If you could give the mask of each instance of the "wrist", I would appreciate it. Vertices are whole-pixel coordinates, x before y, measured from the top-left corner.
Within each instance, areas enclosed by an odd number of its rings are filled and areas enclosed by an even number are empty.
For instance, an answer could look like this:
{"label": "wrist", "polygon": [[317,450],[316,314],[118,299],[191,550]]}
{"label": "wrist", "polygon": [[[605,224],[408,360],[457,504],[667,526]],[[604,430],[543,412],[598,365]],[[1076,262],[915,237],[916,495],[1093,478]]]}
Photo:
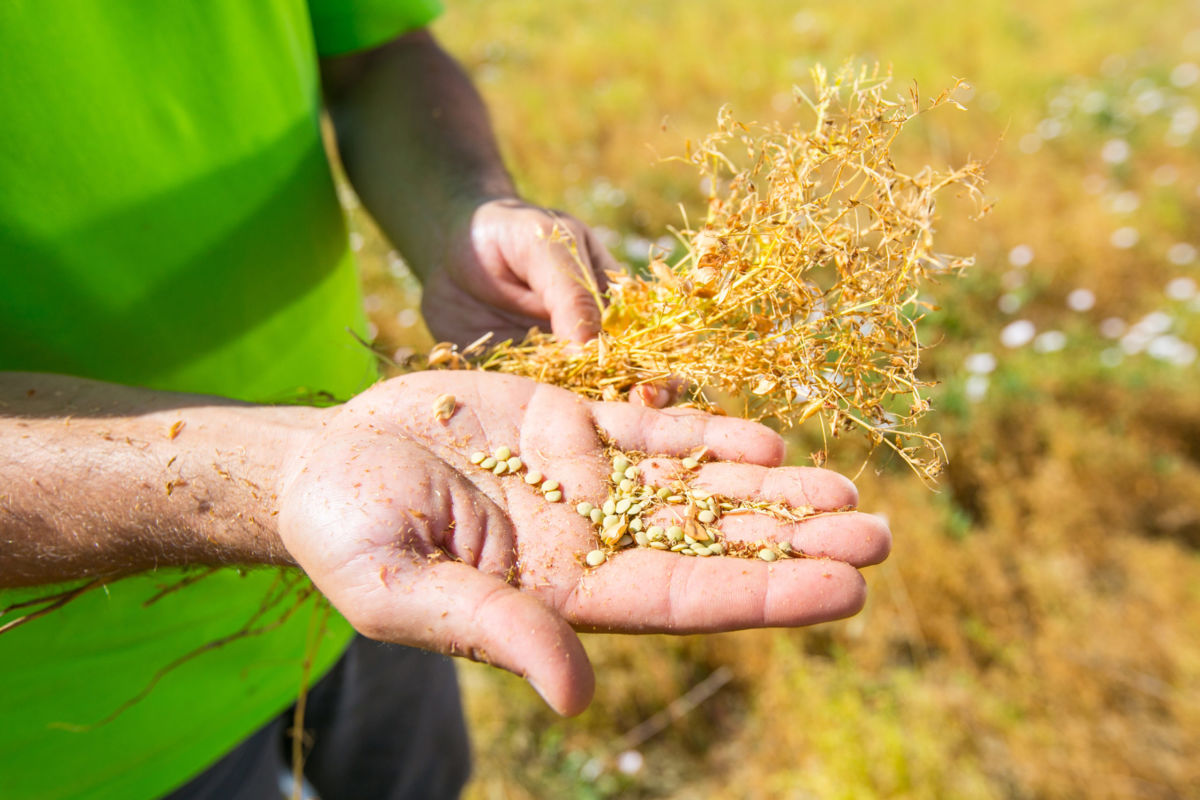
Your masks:
{"label": "wrist", "polygon": [[322,410],[300,406],[215,405],[170,410],[149,415],[143,422],[149,427],[166,432],[167,440],[152,466],[163,494],[157,504],[146,498],[150,505],[161,505],[167,518],[178,524],[186,537],[177,554],[183,563],[256,565],[263,564],[291,565],[295,563],[281,540],[278,523],[279,502],[286,474],[298,460],[322,417]]}
{"label": "wrist", "polygon": [[322,412],[313,408],[253,406],[213,397],[156,392],[58,376],[8,373],[0,377],[0,493],[0,586],[36,585],[92,576],[118,576],[166,566],[294,563],[277,534],[279,479],[314,430]]}

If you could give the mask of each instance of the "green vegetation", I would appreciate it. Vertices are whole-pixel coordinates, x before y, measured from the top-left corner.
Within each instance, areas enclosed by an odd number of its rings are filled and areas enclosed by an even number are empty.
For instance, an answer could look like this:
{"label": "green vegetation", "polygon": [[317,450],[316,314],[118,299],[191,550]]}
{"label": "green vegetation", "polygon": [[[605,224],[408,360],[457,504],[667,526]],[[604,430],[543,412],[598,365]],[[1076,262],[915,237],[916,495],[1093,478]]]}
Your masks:
{"label": "green vegetation", "polygon": [[[802,631],[757,631],[706,637],[587,637],[600,679],[594,707],[576,720],[559,720],[518,679],[472,664],[462,670],[477,752],[472,798],[621,797],[1003,798],[1007,797],[1185,797],[1200,780],[1200,482],[1200,8],[1190,2],[1052,4],[875,2],[802,7],[774,0],[642,3],[619,10],[594,2],[462,2],[453,5],[436,30],[476,77],[493,110],[499,136],[525,194],[602,227],[617,257],[644,264],[651,245],[705,201],[693,168],[663,161],[715,129],[717,109],[728,102],[739,119],[791,122],[791,90],[817,62],[835,69],[850,58],[890,64],[898,93],[915,81],[927,98],[965,78],[973,89],[956,95],[970,110],[945,109],[914,121],[896,146],[905,170],[985,160],[993,213],[976,224],[947,207],[936,244],[947,253],[976,253],[976,267],[933,288],[924,377],[939,381],[925,425],[942,434],[950,463],[933,493],[897,459],[876,459],[857,477],[864,509],[887,514],[897,538],[891,560],[867,571],[872,597],[855,619]],[[356,211],[372,319],[386,353],[429,347],[415,312],[416,286]],[[730,680],[635,748],[644,761],[620,754],[634,740],[625,735],[723,667]],[[797,464],[822,445],[820,431],[804,425],[794,435]],[[854,475],[864,459],[850,443],[831,452],[830,466]]]}

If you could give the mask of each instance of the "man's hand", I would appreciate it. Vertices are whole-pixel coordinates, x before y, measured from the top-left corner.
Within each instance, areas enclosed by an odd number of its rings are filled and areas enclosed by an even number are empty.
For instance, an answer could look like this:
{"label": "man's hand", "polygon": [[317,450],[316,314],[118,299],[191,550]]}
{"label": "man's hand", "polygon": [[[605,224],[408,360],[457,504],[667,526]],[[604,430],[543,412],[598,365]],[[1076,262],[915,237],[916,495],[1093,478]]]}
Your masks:
{"label": "man's hand", "polygon": [[606,272],[620,269],[611,256],[587,226],[568,215],[533,206],[515,198],[491,200],[478,205],[465,223],[452,232],[440,268],[430,272],[425,281],[422,308],[428,327],[436,339],[466,345],[491,331],[495,343],[509,338],[519,342],[532,326],[548,329],[561,338],[574,341],[585,341],[599,332],[601,315],[599,295],[607,286]]}
{"label": "man's hand", "polygon": [[[627,403],[598,403],[523,378],[476,372],[425,372],[379,384],[343,406],[326,409],[256,406],[204,396],[155,392],[59,376],[0,373],[0,572],[0,587],[47,584],[87,577],[112,578],[165,566],[299,564],[351,623],[368,636],[483,659],[527,677],[554,708],[566,714],[581,711],[590,701],[594,679],[576,630],[680,633],[808,624],[856,613],[864,599],[864,583],[855,569],[886,558],[891,534],[878,518],[845,510],[858,500],[852,483],[832,471],[780,466],[784,450],[778,435],[755,423],[685,411],[657,411]],[[690,484],[713,494],[831,511],[795,524],[756,514],[724,514],[718,525],[727,541],[783,540],[810,557],[766,562],[722,557],[699,558],[642,548],[620,551],[598,568],[587,568],[581,558],[596,546],[595,533],[574,505],[605,501],[611,468],[604,445],[644,454],[641,479],[655,486],[676,480],[681,456],[704,446],[712,459],[690,474]],[[551,503],[518,475],[497,476],[469,462],[473,450],[491,451],[504,444],[562,487],[563,502]],[[455,413],[443,422],[435,418],[433,402],[445,393],[456,397]]]}
{"label": "man's hand", "polygon": [[464,346],[490,330],[496,339],[520,339],[535,325],[570,340],[585,341],[599,330],[599,312],[594,290],[605,288],[605,272],[618,267],[590,230],[574,218],[522,202],[500,156],[484,104],[466,74],[426,31],[416,31],[374,49],[321,62],[326,101],[337,131],[338,148],[352,184],[375,219],[425,286],[423,305],[426,321],[434,337]]}
{"label": "man's hand", "polygon": [[[856,613],[864,599],[864,583],[855,568],[885,559],[891,543],[887,527],[875,517],[846,511],[792,524],[757,515],[730,515],[719,523],[728,539],[787,541],[811,557],[771,563],[729,558],[698,558],[647,549],[623,550],[597,569],[586,568],[581,557],[596,545],[591,525],[573,509],[580,501],[603,502],[611,466],[601,444],[660,456],[643,462],[647,481],[669,483],[678,470],[675,460],[702,445],[715,460],[694,473],[693,485],[730,497],[767,500],[834,511],[856,504],[854,486],[837,474],[817,469],[779,467],[783,442],[765,427],[744,421],[693,413],[658,412],[630,404],[589,402],[562,390],[515,377],[475,373],[423,373],[382,383],[328,415],[294,463],[281,470],[279,532],[285,546],[323,592],[357,629],[371,637],[479,659],[525,675],[554,709],[569,715],[583,710],[591,700],[594,676],[574,630],[681,633],[809,624]],[[516,475],[498,477],[469,463],[470,453],[508,445],[528,467],[562,483],[563,502],[551,503]],[[432,404],[443,392],[455,395],[457,410],[444,424],[433,417]]]}

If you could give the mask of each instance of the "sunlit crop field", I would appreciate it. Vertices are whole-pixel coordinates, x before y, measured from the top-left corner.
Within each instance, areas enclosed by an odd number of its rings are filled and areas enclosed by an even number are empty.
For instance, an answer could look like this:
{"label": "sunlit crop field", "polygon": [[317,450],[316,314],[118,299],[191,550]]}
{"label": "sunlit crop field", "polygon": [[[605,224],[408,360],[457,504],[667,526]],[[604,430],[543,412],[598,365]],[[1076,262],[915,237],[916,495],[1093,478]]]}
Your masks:
{"label": "sunlit crop field", "polygon": [[[702,214],[702,192],[693,170],[664,160],[713,128],[718,108],[728,102],[742,119],[795,119],[792,84],[804,85],[815,62],[835,68],[850,59],[892,66],[897,92],[915,85],[928,97],[963,77],[972,87],[956,95],[969,110],[940,109],[907,132],[896,153],[910,165],[986,161],[993,212],[977,222],[949,206],[937,235],[946,252],[976,254],[971,273],[934,286],[927,299],[940,308],[925,322],[926,376],[939,381],[925,425],[944,434],[951,463],[935,491],[886,457],[867,462],[853,442],[833,450],[830,466],[857,476],[864,509],[888,516],[896,537],[892,559],[866,571],[872,596],[857,618],[804,631],[761,631],[705,637],[587,637],[599,677],[596,702],[578,719],[557,719],[519,679],[467,663],[462,670],[477,757],[470,798],[626,797],[865,798],[1185,797],[1200,791],[1200,260],[1200,8],[1196,0],[1131,3],[879,2],[807,5],[769,0],[622,3],[454,2],[435,30],[481,85],[513,172],[529,199],[569,211],[599,227],[617,257],[636,264],[688,213]],[[354,219],[377,345],[400,356],[430,344],[415,309],[419,288],[357,210]],[[791,449],[796,464],[821,443],[821,431],[801,429]]]}

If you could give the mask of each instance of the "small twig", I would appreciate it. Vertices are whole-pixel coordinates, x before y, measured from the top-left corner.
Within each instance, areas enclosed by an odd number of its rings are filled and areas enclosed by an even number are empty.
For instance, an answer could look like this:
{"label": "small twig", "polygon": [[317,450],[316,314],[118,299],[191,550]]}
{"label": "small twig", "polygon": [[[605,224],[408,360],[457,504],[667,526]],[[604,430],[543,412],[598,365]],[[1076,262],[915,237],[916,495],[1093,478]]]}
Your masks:
{"label": "small twig", "polygon": [[143,607],[149,607],[163,598],[214,574],[221,568],[218,567],[210,567],[196,574],[186,576],[172,584],[166,586],[157,593],[143,602]]}
{"label": "small twig", "polygon": [[299,691],[293,714],[291,731],[292,741],[292,771],[293,785],[292,800],[303,800],[304,779],[303,774],[304,757],[304,719],[314,657],[324,631],[330,608],[329,604],[320,604],[320,614],[315,606],[310,617]]}
{"label": "small twig", "polygon": [[255,625],[268,613],[287,597],[303,576],[296,575],[289,578],[276,581],[276,586],[283,585],[278,591],[274,585],[267,597],[242,628],[235,632],[206,643],[178,657],[156,671],[144,687],[99,721],[89,724],[65,723],[52,723],[49,727],[79,732],[92,730],[107,725],[150,694],[159,683],[170,673],[201,655],[239,640],[268,633],[283,626],[294,612],[316,592],[311,585],[299,591],[294,603],[288,607],[275,619]]}
{"label": "small twig", "polygon": [[637,748],[710,698],[735,676],[729,667],[722,665],[682,695],[674,700],[666,707],[632,728],[619,739],[616,748],[618,753]]}
{"label": "small twig", "polygon": [[112,579],[109,575],[94,579],[82,585],[69,590],[51,595],[17,603],[4,608],[1,616],[15,610],[44,602],[49,604],[37,610],[16,618],[0,626],[0,635],[10,631],[25,624],[55,611],[88,591],[103,585]]}

